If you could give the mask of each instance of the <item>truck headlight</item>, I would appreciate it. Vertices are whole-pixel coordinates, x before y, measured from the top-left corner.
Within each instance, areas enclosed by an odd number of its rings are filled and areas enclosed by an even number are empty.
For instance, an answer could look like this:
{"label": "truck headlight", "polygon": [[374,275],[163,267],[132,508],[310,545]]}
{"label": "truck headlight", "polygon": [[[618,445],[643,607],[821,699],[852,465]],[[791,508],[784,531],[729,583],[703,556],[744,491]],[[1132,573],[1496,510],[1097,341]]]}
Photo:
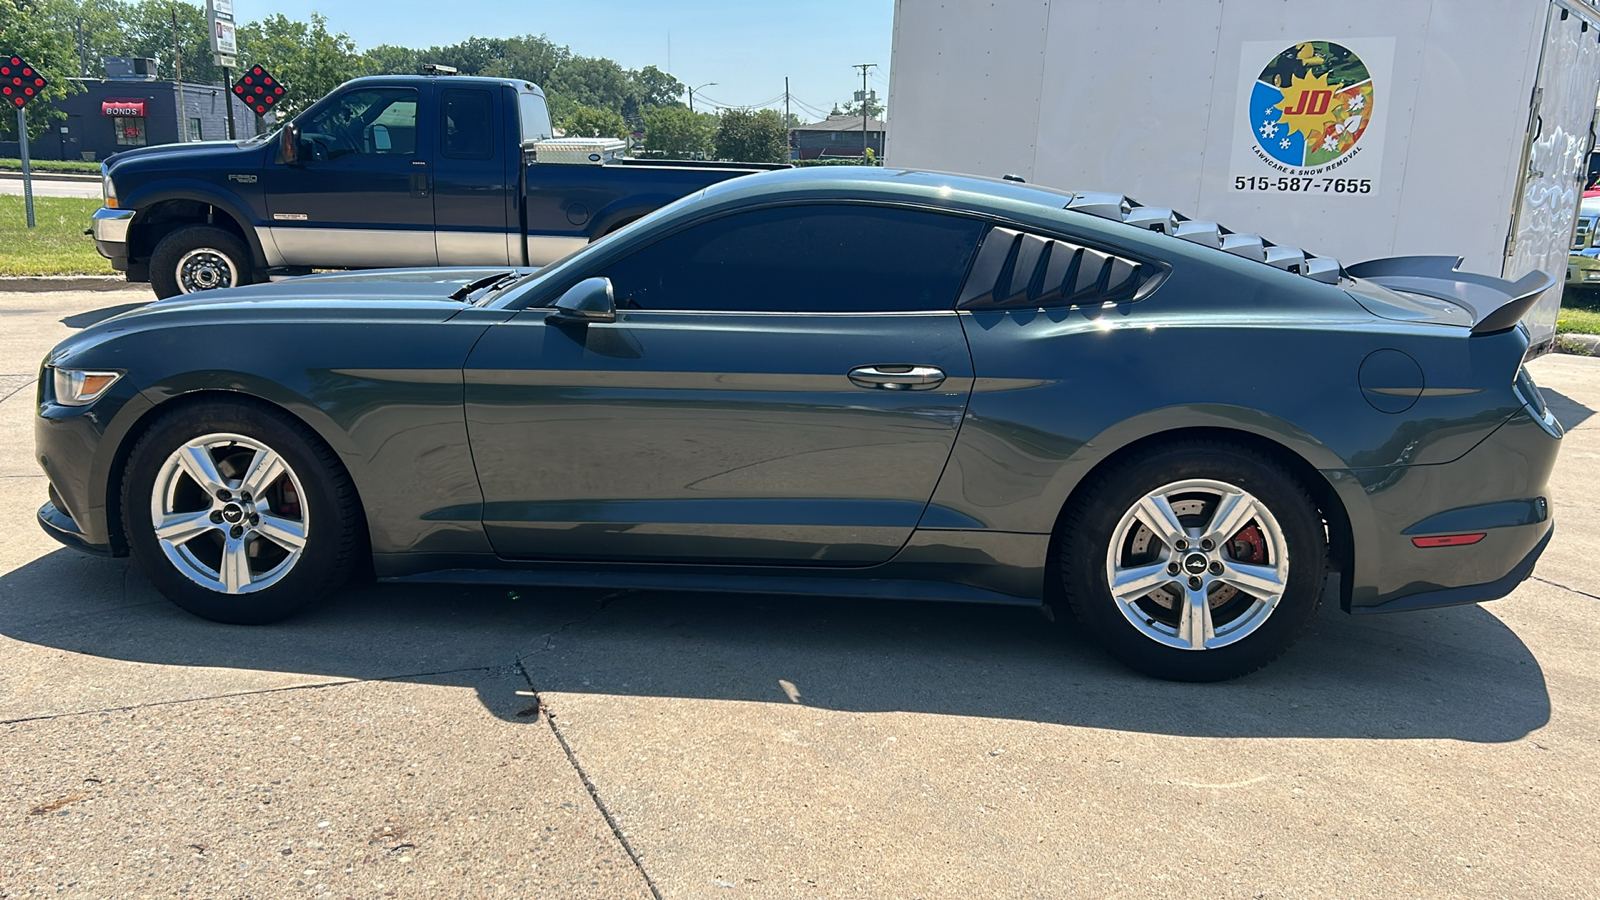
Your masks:
{"label": "truck headlight", "polygon": [[53,389],[55,402],[67,406],[86,406],[97,400],[122,376],[122,372],[99,370],[71,369],[58,367],[53,369]]}
{"label": "truck headlight", "polygon": [[118,208],[118,202],[114,183],[110,177],[108,166],[101,164],[103,196],[103,205],[107,208]]}

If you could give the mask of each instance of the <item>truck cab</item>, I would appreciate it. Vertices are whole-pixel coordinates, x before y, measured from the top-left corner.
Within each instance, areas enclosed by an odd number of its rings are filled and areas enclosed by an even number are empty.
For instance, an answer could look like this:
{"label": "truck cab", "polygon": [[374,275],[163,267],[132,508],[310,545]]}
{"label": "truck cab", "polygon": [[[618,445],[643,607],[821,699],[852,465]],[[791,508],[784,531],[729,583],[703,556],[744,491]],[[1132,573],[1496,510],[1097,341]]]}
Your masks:
{"label": "truck cab", "polygon": [[376,76],[349,81],[270,134],[247,141],[152,147],[113,156],[103,166],[106,205],[92,217],[97,248],[133,281],[148,280],[162,297],[323,269],[417,266],[543,265],[658,207],[717,181],[754,171],[758,166],[621,160],[594,154],[576,164],[539,162],[539,149],[553,138],[545,94],[533,83],[488,77]]}

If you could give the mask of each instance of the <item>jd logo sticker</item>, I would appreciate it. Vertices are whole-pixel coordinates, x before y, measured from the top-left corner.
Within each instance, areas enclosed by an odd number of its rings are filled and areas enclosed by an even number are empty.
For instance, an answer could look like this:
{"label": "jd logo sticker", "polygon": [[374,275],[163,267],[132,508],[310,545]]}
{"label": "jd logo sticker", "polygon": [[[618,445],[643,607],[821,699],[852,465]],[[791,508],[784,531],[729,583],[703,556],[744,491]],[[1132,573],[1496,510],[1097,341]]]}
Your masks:
{"label": "jd logo sticker", "polygon": [[1237,190],[1308,193],[1372,193],[1381,167],[1382,124],[1390,99],[1388,93],[1394,41],[1386,38],[1341,41],[1313,40],[1285,45],[1279,42],[1244,42],[1239,87],[1242,106],[1230,180]]}
{"label": "jd logo sticker", "polygon": [[1316,167],[1338,160],[1353,151],[1363,135],[1375,108],[1374,85],[1370,72],[1359,56],[1346,47],[1326,40],[1294,44],[1274,57],[1260,72],[1251,96],[1251,123],[1258,145],[1271,157],[1287,165],[1297,167]]}

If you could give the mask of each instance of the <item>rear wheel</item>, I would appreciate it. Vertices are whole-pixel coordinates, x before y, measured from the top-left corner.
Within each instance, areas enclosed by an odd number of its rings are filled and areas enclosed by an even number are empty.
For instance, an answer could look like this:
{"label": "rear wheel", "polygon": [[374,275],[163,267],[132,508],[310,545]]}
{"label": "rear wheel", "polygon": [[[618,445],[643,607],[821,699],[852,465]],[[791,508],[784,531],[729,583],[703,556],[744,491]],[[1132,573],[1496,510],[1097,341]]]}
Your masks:
{"label": "rear wheel", "polygon": [[218,402],[178,409],[155,423],[132,450],[123,482],[122,506],[125,532],[136,560],[151,581],[175,604],[203,618],[238,624],[258,624],[282,619],[333,592],[348,576],[358,536],[357,506],[349,478],[333,452],[302,424],[276,410],[248,403]]}
{"label": "rear wheel", "polygon": [[161,240],[152,255],[150,266],[150,280],[155,293],[161,298],[202,291],[239,286],[252,283],[251,259],[247,246],[235,235],[217,226],[196,224],[178,228]]}
{"label": "rear wheel", "polygon": [[1326,537],[1314,502],[1295,478],[1275,461],[1242,448],[1206,442],[1168,445],[1124,462],[1110,472],[1070,512],[1058,545],[1058,563],[1071,605],[1079,619],[1125,664],[1155,677],[1185,681],[1213,681],[1236,677],[1262,667],[1285,651],[1318,605],[1326,567]]}

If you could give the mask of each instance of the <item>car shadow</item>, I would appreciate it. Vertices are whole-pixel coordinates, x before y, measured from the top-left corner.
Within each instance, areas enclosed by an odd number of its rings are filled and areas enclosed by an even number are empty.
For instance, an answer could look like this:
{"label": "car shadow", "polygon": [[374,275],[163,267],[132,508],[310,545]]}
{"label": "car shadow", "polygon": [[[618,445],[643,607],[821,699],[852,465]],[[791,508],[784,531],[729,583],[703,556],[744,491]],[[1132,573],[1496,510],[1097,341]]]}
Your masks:
{"label": "car shadow", "polygon": [[787,703],[852,712],[898,711],[1009,719],[1145,733],[1219,737],[1446,738],[1476,742],[1516,741],[1549,721],[1550,702],[1541,668],[1522,641],[1496,617],[1477,607],[1355,618],[1325,607],[1286,656],[1254,675],[1224,684],[1190,685],[1155,681],[1123,669],[1072,627],[1052,625],[1034,608],[764,596],[371,585],[346,590],[333,602],[278,625],[254,628],[217,625],[188,616],[162,599],[128,561],[88,558],[62,549],[0,577],[0,634],[29,644],[106,659],[173,666],[214,667],[359,679],[428,677],[476,689],[486,709],[507,720],[528,722],[526,707],[484,693],[483,669],[520,665],[537,691]]}
{"label": "car shadow", "polygon": [[63,317],[60,322],[70,328],[77,330],[92,326],[120,314],[141,308],[154,301],[153,297],[149,300],[140,302],[120,304]]}
{"label": "car shadow", "polygon": [[1563,427],[1570,430],[1594,415],[1594,410],[1556,391],[1541,386],[1540,391],[1544,398],[1547,406],[1554,414]]}

